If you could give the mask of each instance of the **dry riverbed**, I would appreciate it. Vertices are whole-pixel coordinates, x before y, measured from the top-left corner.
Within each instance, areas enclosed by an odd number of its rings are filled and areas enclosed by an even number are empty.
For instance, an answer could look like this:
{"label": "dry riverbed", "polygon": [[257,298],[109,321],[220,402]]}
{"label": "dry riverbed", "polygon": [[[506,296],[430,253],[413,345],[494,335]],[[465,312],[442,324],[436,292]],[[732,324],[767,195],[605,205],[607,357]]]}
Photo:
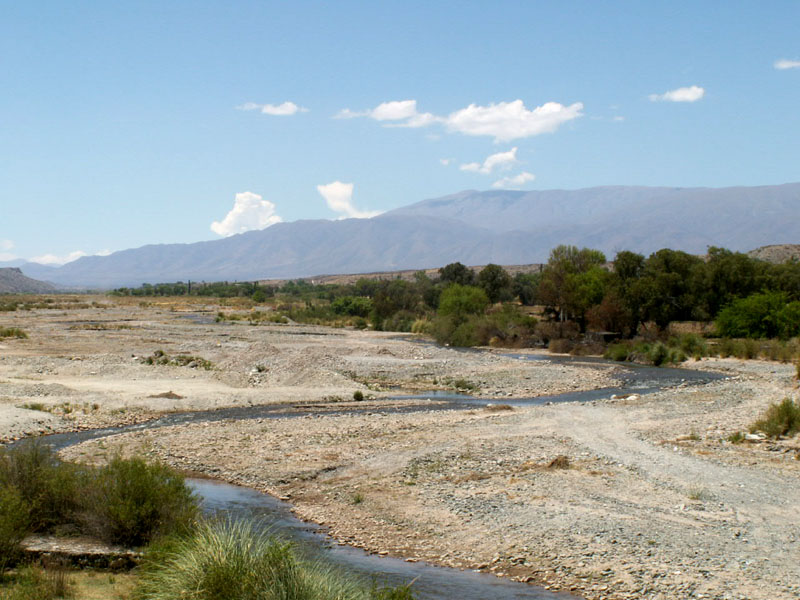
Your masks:
{"label": "dry riverbed", "polygon": [[[687,366],[724,371],[730,378],[702,386],[682,385],[643,397],[507,409],[501,400],[610,386],[615,366],[576,366],[547,361],[520,361],[489,352],[463,352],[405,341],[394,335],[287,325],[259,326],[210,324],[163,307],[113,307],[58,314],[49,311],[0,317],[0,325],[27,328],[31,339],[0,342],[0,433],[0,437],[149,418],[163,411],[272,403],[309,409],[305,416],[197,423],[128,433],[68,448],[66,458],[96,462],[115,452],[144,453],[182,468],[266,491],[290,500],[301,517],[325,525],[336,539],[382,553],[485,571],[572,592],[586,598],[797,598],[800,594],[800,441],[733,444],[725,440],[732,432],[744,430],[770,403],[797,394],[793,366],[757,361],[705,360]],[[475,393],[492,399],[493,407],[438,412],[434,401],[413,413],[386,413],[387,395],[423,389],[450,389],[465,383],[478,387]],[[161,349],[167,356],[189,355],[212,361],[213,368],[148,365],[142,359]],[[75,328],[75,323],[105,322],[105,329]],[[358,414],[338,414],[329,408],[367,408]],[[355,389],[374,399],[352,402]],[[181,398],[152,398],[168,391]],[[42,403],[44,411],[19,407]],[[81,407],[63,412],[64,405]]]}

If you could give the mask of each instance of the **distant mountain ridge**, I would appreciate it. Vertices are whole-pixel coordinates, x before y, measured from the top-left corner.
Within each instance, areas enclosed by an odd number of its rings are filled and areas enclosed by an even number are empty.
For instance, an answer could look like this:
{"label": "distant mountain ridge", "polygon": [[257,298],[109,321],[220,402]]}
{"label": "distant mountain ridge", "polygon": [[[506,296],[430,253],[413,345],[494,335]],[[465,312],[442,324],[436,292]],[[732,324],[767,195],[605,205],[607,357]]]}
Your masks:
{"label": "distant mountain ridge", "polygon": [[[800,183],[771,186],[719,188],[685,188],[610,186],[577,190],[519,191],[466,191],[405,206],[371,219],[311,220],[284,223],[214,241],[180,244],[151,245],[102,256],[85,257],[59,268],[45,267],[47,280],[66,286],[112,287],[184,280],[236,280],[279,279],[341,273],[356,273],[437,267],[457,260],[466,264],[516,264],[546,262],[550,249],[560,244],[587,246],[604,251],[609,258],[622,249],[648,254],[665,246],[703,255],[711,244],[742,252],[769,244],[797,242],[800,237]],[[38,275],[36,267],[22,266],[29,275]]]}
{"label": "distant mountain ridge", "polygon": [[17,293],[46,293],[54,291],[56,287],[49,283],[36,280],[25,276],[19,268],[0,268],[0,294]]}

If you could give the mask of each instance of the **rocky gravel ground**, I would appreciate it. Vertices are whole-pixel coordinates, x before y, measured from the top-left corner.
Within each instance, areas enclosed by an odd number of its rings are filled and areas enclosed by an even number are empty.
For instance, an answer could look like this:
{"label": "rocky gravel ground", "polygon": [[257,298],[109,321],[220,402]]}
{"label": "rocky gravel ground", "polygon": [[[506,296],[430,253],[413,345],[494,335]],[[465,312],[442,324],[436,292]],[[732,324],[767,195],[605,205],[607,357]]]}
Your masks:
{"label": "rocky gravel ground", "polygon": [[[724,372],[729,378],[702,385],[680,383],[656,393],[587,402],[533,406],[505,406],[518,398],[611,386],[620,366],[563,364],[552,360],[519,360],[494,351],[464,352],[415,343],[387,334],[294,326],[219,325],[162,307],[93,308],[79,314],[0,315],[0,325],[27,327],[30,339],[0,342],[0,437],[13,437],[8,415],[24,412],[49,419],[52,430],[149,417],[168,411],[270,403],[310,411],[302,416],[204,422],[127,433],[69,448],[63,454],[69,459],[99,461],[118,451],[157,457],[186,470],[267,491],[291,501],[300,517],[326,526],[335,539],[379,553],[490,572],[591,598],[643,598],[784,599],[800,597],[800,444],[799,439],[731,443],[728,436],[745,430],[773,402],[798,395],[794,366],[759,361],[701,360],[686,367]],[[460,387],[485,398],[488,405],[441,412],[433,399],[414,413],[390,413],[388,396],[430,389],[453,391]],[[145,364],[159,349],[169,356],[198,356],[213,363],[213,368]],[[106,330],[70,329],[76,322],[104,321]],[[352,402],[356,389],[372,400]],[[45,410],[20,407],[31,402],[45,404]],[[362,412],[341,414],[335,409],[356,407]],[[29,433],[45,426],[30,422]]]}

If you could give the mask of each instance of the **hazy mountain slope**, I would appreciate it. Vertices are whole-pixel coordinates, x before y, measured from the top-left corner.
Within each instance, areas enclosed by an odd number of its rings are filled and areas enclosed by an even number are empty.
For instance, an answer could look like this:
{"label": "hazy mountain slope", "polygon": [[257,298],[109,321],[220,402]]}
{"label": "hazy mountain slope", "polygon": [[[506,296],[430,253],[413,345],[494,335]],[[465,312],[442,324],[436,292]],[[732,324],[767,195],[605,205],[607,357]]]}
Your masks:
{"label": "hazy mountain slope", "polygon": [[25,276],[19,268],[0,268],[0,294],[13,293],[46,293],[56,290],[55,286],[49,283],[36,280]]}
{"label": "hazy mountain slope", "polygon": [[455,261],[471,264],[501,263],[518,264],[546,261],[550,250],[561,243],[602,249],[610,259],[618,250],[627,249],[647,254],[665,247],[701,254],[711,245],[742,251],[769,244],[796,242],[800,237],[800,183],[775,186],[723,188],[674,188],[606,187],[569,191],[516,192],[512,191],[465,192],[404,207],[372,219],[322,220],[280,223],[268,228],[219,240],[186,244],[153,245],[114,253],[105,257],[85,257],[57,269],[48,268],[47,279],[60,284],[93,287],[112,287],[181,280],[246,280],[436,267]]}
{"label": "hazy mountain slope", "polygon": [[52,281],[95,287],[111,287],[180,280],[249,280],[261,278],[285,278],[331,273],[372,271],[432,267],[455,261],[479,262],[484,258],[497,262],[509,262],[519,256],[523,235],[515,234],[518,243],[507,244],[509,238],[457,222],[434,218],[397,216],[371,220],[305,221],[277,224],[265,230],[249,232],[220,240],[187,244],[155,245],[118,252],[106,257],[85,257],[66,265],[50,276]]}
{"label": "hazy mountain slope", "polygon": [[800,234],[800,183],[775,186],[717,188],[657,188],[610,186],[571,191],[558,190],[526,192],[509,191],[465,192],[442,198],[424,201],[392,211],[386,215],[424,215],[441,218],[454,218],[495,231],[522,230],[534,232],[543,239],[562,240],[603,249],[626,248],[649,252],[668,246],[694,252],[704,252],[707,245],[719,245],[744,251],[767,243],[796,241]]}

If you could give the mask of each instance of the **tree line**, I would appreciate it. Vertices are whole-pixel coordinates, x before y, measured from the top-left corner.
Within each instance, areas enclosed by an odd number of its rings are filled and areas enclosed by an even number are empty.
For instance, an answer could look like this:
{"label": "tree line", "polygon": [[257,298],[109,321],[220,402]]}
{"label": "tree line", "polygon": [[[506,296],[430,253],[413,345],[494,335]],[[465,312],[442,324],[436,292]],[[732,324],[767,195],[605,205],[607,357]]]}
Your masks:
{"label": "tree line", "polygon": [[271,286],[248,283],[158,284],[114,290],[119,295],[185,295],[251,298],[257,302],[270,301],[291,311],[300,320],[352,319],[354,324],[387,330],[428,332],[442,342],[466,345],[488,342],[492,337],[517,343],[534,329],[535,323],[521,307],[536,305],[543,308],[544,322],[580,330],[615,332],[624,337],[634,337],[642,324],[653,323],[662,331],[673,321],[715,321],[719,335],[734,337],[792,337],[800,334],[800,263],[773,264],[722,248],[710,247],[705,258],[677,250],[663,249],[646,256],[630,251],[619,251],[610,263],[600,250],[562,245],[552,249],[547,264],[537,273],[518,273],[513,277],[499,265],[490,264],[476,271],[458,262],[445,265],[433,278],[420,270],[411,281],[401,279],[379,280],[363,278],[352,284],[313,284],[302,279]]}

